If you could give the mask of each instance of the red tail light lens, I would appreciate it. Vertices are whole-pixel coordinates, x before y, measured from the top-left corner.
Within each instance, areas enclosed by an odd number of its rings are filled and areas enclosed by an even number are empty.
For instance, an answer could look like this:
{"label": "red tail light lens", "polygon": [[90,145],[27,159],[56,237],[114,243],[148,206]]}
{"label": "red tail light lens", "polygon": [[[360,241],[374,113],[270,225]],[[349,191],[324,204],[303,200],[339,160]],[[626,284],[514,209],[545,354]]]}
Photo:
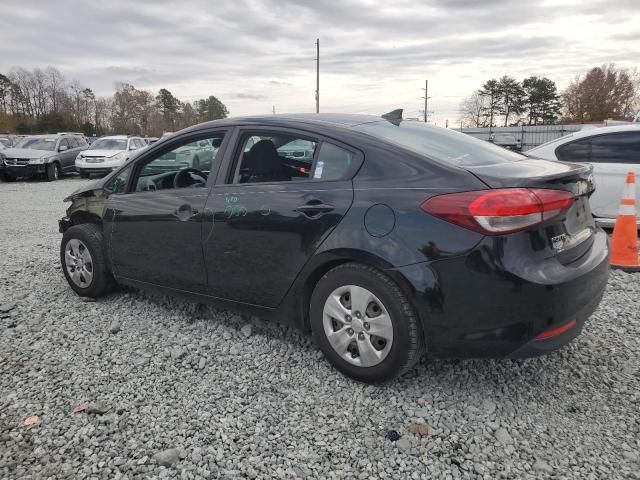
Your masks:
{"label": "red tail light lens", "polygon": [[523,188],[508,188],[491,190],[466,192],[441,195],[430,198],[421,205],[421,209],[425,212],[453,223],[486,235],[498,235],[522,230],[552,218],[556,216],[573,204],[573,194],[567,191],[547,189]]}

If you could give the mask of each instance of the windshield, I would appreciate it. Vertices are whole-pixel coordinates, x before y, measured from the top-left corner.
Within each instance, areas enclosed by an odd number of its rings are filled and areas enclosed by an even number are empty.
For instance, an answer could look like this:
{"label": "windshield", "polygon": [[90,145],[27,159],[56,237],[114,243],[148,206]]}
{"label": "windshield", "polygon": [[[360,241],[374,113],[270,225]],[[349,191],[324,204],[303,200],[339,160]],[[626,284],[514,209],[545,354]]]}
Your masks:
{"label": "windshield", "polygon": [[437,161],[443,162],[457,166],[476,166],[518,161],[524,159],[523,155],[518,154],[465,134],[448,129],[426,125],[422,123],[402,121],[398,125],[388,122],[377,122],[358,125],[352,128],[388,141]]}
{"label": "windshield", "polygon": [[29,149],[49,151],[54,151],[57,139],[55,138],[30,137],[26,137],[18,142],[15,147],[16,148]]}
{"label": "windshield", "polygon": [[126,150],[127,144],[127,139],[116,139],[104,138],[95,141],[90,148],[92,150]]}

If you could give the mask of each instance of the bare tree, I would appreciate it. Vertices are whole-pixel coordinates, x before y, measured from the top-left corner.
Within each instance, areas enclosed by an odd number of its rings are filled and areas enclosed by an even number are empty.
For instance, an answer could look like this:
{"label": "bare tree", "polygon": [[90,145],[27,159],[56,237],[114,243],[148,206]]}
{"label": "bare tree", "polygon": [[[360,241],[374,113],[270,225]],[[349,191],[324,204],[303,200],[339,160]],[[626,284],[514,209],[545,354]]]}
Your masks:
{"label": "bare tree", "polygon": [[482,95],[476,90],[472,95],[462,101],[459,108],[460,116],[460,122],[467,127],[488,127],[488,120],[486,115],[487,105],[487,97]]}

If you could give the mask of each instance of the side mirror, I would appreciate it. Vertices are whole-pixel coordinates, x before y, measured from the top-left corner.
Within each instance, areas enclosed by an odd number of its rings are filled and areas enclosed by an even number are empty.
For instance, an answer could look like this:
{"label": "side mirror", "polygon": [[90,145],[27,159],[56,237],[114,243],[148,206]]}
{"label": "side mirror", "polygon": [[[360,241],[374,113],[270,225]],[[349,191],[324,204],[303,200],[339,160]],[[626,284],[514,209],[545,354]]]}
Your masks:
{"label": "side mirror", "polygon": [[61,145],[58,150],[60,152],[61,152],[65,151],[69,149],[69,147],[64,145]]}

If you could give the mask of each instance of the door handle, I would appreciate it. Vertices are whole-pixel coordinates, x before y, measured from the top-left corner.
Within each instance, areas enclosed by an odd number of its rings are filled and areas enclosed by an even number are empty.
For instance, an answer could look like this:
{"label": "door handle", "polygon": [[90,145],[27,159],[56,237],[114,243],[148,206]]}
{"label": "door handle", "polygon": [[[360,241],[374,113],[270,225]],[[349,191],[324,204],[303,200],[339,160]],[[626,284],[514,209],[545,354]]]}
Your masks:
{"label": "door handle", "polygon": [[320,203],[312,203],[310,202],[306,204],[298,207],[293,210],[303,214],[307,216],[312,217],[316,216],[320,214],[329,212],[334,210],[335,208],[333,205]]}
{"label": "door handle", "polygon": [[174,211],[173,215],[177,217],[181,221],[186,221],[198,215],[199,211],[197,209],[193,209],[190,205],[184,204]]}

